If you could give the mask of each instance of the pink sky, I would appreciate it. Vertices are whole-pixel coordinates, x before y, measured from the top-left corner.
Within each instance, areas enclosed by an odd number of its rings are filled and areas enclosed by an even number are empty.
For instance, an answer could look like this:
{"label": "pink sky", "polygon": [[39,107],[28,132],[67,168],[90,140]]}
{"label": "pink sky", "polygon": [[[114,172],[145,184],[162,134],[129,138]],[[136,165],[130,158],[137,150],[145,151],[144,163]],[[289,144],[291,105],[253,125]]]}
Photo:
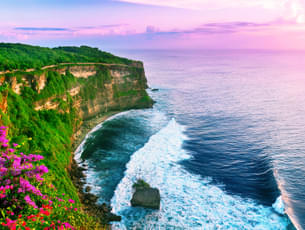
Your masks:
{"label": "pink sky", "polygon": [[183,48],[198,49],[300,49],[305,50],[305,0],[102,0],[68,0],[64,1],[56,0],[10,0],[0,4],[0,42],[19,42],[52,46],[70,44],[78,45],[83,44],[99,46],[111,49],[116,48]]}

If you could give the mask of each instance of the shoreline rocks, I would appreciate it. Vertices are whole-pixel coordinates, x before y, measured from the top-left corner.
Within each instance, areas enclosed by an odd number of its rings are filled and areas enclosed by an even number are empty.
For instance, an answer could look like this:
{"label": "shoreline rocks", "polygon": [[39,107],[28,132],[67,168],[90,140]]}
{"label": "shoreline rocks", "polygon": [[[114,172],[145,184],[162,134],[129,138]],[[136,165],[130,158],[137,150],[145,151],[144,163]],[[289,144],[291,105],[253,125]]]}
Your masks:
{"label": "shoreline rocks", "polygon": [[83,171],[86,170],[78,165],[74,159],[73,158],[69,172],[70,176],[71,179],[75,187],[78,189],[79,195],[80,200],[83,205],[84,210],[100,219],[101,223],[106,225],[113,221],[121,221],[121,217],[111,213],[111,207],[108,205],[104,203],[100,205],[96,203],[98,199],[99,198],[95,195],[90,193],[91,188],[87,186],[84,191],[85,180],[86,176]]}

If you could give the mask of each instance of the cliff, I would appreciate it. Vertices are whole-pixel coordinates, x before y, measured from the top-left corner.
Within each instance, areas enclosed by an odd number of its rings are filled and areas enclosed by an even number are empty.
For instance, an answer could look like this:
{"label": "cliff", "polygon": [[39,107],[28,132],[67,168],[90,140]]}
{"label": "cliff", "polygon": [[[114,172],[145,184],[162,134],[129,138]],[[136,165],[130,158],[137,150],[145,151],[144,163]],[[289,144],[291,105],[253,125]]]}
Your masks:
{"label": "cliff", "polygon": [[[50,170],[48,180],[53,183],[58,190],[67,194],[78,202],[80,201],[77,189],[72,182],[73,177],[68,173],[71,168],[73,145],[74,141],[79,141],[87,130],[98,122],[95,118],[130,109],[147,108],[152,106],[153,102],[146,92],[147,83],[142,62],[128,60],[108,55],[105,63],[100,55],[102,54],[93,49],[95,56],[88,58],[90,62],[83,62],[87,60],[83,55],[90,55],[90,48],[86,47],[84,52],[80,46],[81,59],[74,60],[74,64],[70,62],[62,63],[47,63],[52,65],[35,67],[24,65],[29,69],[4,69],[0,74],[0,124],[9,127],[9,135],[13,137],[12,142],[20,144],[20,151],[42,154],[45,158],[44,162]],[[60,52],[78,52],[78,47],[59,47]],[[34,63],[38,61],[30,59]],[[109,62],[115,59],[114,63]],[[84,129],[84,122],[87,129]]]}
{"label": "cliff", "polygon": [[[34,91],[33,105],[35,106],[35,110],[59,109],[60,100],[54,100],[55,98],[67,101],[67,94],[73,98],[73,105],[80,113],[80,118],[84,119],[88,119],[97,115],[97,114],[115,110],[121,110],[133,108],[141,108],[151,106],[152,102],[145,91],[147,84],[142,63],[136,62],[137,67],[124,65],[109,65],[100,63],[90,64],[69,64],[61,65],[41,71],[24,72],[0,74],[0,85],[7,83],[14,93],[19,95],[23,95],[22,90],[26,87]],[[60,93],[50,94],[46,96],[44,92],[48,92],[48,83],[52,81],[50,72],[56,73],[59,81],[69,81],[73,83],[69,85]],[[67,77],[67,80],[62,78]]]}
{"label": "cliff", "polygon": [[2,125],[3,116],[4,116],[7,110],[7,91],[4,91],[0,93],[0,125]]}

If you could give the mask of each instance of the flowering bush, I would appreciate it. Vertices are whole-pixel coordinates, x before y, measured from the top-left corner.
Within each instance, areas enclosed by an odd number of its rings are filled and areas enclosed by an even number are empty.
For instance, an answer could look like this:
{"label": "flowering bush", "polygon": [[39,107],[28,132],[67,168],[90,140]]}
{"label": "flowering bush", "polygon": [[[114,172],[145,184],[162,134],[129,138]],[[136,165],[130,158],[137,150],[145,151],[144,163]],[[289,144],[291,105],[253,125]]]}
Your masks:
{"label": "flowering bush", "polygon": [[0,225],[9,229],[42,229],[46,230],[51,229],[75,229],[70,223],[75,221],[75,217],[79,211],[75,204],[74,200],[66,198],[64,194],[58,195],[56,189],[51,183],[46,181],[43,177],[49,170],[45,165],[39,165],[38,162],[43,159],[43,156],[30,154],[17,153],[18,144],[13,144],[10,146],[7,137],[7,127],[2,126],[0,129]]}

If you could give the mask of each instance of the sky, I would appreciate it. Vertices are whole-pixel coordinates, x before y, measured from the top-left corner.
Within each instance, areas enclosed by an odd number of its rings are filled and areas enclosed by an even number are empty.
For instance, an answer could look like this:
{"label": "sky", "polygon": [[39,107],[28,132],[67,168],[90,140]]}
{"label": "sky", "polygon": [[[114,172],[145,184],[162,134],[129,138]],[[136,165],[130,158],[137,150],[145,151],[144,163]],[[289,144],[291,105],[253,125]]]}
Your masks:
{"label": "sky", "polygon": [[289,50],[305,50],[305,0],[1,0],[0,5],[0,42],[15,42],[47,46],[74,45],[88,45],[100,47],[106,50],[119,49],[256,49]]}

